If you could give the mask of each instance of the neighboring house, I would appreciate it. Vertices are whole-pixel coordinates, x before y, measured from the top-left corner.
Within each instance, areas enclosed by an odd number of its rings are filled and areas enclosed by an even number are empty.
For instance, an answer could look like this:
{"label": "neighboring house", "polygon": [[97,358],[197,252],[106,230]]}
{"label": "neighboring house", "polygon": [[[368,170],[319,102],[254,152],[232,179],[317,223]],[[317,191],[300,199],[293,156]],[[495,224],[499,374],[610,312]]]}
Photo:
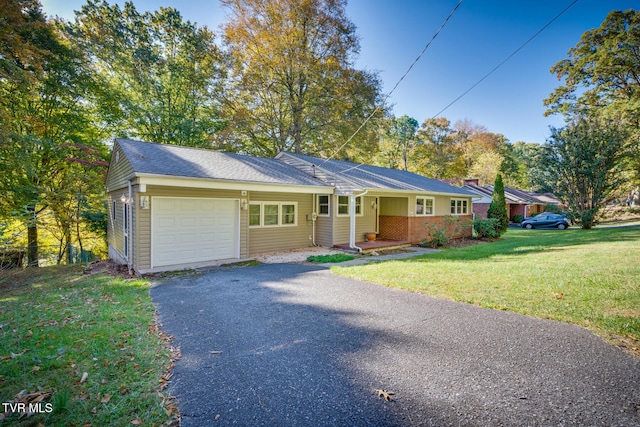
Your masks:
{"label": "neighboring house", "polygon": [[475,217],[482,218],[487,218],[488,210],[490,206],[492,199],[492,191],[484,187],[479,186],[478,179],[465,179],[464,182],[463,188],[477,195],[477,196],[473,201],[473,213]]}
{"label": "neighboring house", "polygon": [[346,244],[355,251],[367,232],[375,232],[379,238],[418,244],[426,235],[424,223],[444,224],[444,216],[451,214],[471,219],[473,194],[466,190],[408,172],[282,152],[274,159],[116,138],[106,182],[109,207],[108,224],[109,255],[116,262],[127,265],[139,274],[215,264],[222,260],[238,260],[266,252],[296,249],[317,245],[329,247]]}
{"label": "neighboring house", "polygon": [[[544,212],[548,205],[560,205],[560,201],[551,193],[541,193],[529,192],[513,188],[504,187],[505,198],[507,205],[507,214],[511,222],[517,214],[525,218]],[[477,179],[466,179],[463,188],[483,197],[478,200],[474,199],[473,212],[476,216],[486,218],[488,209],[492,199],[493,189],[493,185],[479,186]]]}

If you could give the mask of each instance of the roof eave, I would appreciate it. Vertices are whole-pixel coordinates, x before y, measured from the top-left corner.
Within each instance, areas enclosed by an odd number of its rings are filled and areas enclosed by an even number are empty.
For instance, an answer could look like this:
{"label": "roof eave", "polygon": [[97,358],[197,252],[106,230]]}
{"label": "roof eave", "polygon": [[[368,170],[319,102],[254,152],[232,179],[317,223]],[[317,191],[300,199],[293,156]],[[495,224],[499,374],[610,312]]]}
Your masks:
{"label": "roof eave", "polygon": [[[329,186],[280,183],[269,183],[250,181],[226,180],[206,178],[185,177],[179,176],[144,173],[138,172],[127,178],[130,180],[135,180],[135,184],[139,184],[174,187],[187,188],[230,190],[262,191],[277,192],[295,192],[309,194],[333,194],[334,188]],[[107,190],[112,191],[117,190],[117,188]]]}

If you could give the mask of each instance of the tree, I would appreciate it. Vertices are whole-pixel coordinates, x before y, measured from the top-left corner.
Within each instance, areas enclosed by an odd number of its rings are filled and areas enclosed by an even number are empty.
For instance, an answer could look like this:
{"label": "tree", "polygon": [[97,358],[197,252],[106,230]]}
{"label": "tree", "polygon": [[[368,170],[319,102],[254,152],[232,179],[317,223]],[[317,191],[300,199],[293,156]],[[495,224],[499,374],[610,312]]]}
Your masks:
{"label": "tree", "polygon": [[600,27],[586,32],[582,36],[580,42],[568,52],[569,58],[559,62],[550,70],[560,79],[564,79],[564,84],[559,87],[544,101],[549,110],[544,114],[563,113],[569,121],[587,116],[599,115],[608,120],[617,120],[626,130],[632,156],[626,160],[634,171],[636,181],[640,183],[640,164],[637,160],[640,156],[640,54],[640,11],[631,9],[625,11],[611,11]]}
{"label": "tree", "polygon": [[463,153],[458,140],[459,133],[450,127],[450,121],[443,117],[442,118],[430,119],[425,120],[417,133],[416,142],[416,147],[413,153],[412,161],[417,172],[429,177],[440,179],[460,178],[466,175],[466,170],[464,162]]}
{"label": "tree", "polygon": [[[226,147],[259,155],[272,156],[281,151],[292,151],[323,156],[348,154],[347,150],[337,153],[368,117],[375,112],[374,118],[383,116],[384,110],[376,109],[380,92],[380,83],[376,74],[352,68],[352,64],[359,49],[355,28],[345,15],[345,0],[221,0],[230,13],[230,19],[224,26],[225,41],[233,64],[233,78],[228,92],[227,107],[232,120],[227,132],[221,135],[228,141]],[[372,120],[359,131],[348,148],[353,155],[371,157],[375,151],[377,124]]]}
{"label": "tree", "polygon": [[499,236],[507,230],[509,222],[506,206],[506,201],[502,177],[499,173],[496,177],[492,197],[492,201],[490,204],[487,215],[488,218],[495,218],[497,221],[496,226],[496,230]]}
{"label": "tree", "polygon": [[206,147],[211,147],[214,135],[224,124],[220,111],[226,65],[220,52],[214,41],[214,34],[205,27],[200,28],[188,21],[184,21],[179,12],[172,8],[162,8],[158,11],[139,13],[132,2],[126,2],[121,10],[118,4],[111,6],[105,1],[89,0],[76,15],[75,23],[68,26],[68,31],[75,36],[75,40],[93,60],[93,67],[101,82],[101,93],[95,104],[100,106],[102,124],[113,133],[162,143]]}
{"label": "tree", "polygon": [[398,118],[392,117],[383,122],[387,127],[382,130],[382,135],[380,147],[380,152],[378,153],[379,163],[387,167],[408,170],[408,159],[415,145],[415,138],[418,125],[417,120],[406,115],[404,115]]}
{"label": "tree", "polygon": [[547,172],[545,176],[547,187],[554,190],[559,197],[567,202],[571,211],[581,224],[582,228],[589,229],[595,224],[597,214],[607,200],[620,186],[624,181],[622,158],[627,154],[626,131],[614,121],[600,118],[586,117],[576,121],[561,129],[552,129],[552,134],[544,149],[543,164]]}
{"label": "tree", "polygon": [[508,187],[515,187],[530,191],[542,191],[544,186],[541,178],[545,175],[546,171],[542,163],[543,145],[536,143],[527,143],[519,141],[509,146],[509,154],[505,155],[505,159],[510,159],[503,164],[501,171],[506,177],[504,181]]}
{"label": "tree", "polygon": [[477,178],[480,186],[484,186],[494,182],[500,170],[503,158],[499,153],[492,151],[487,151],[478,155],[474,162],[469,170],[468,174],[470,177]]}
{"label": "tree", "polygon": [[[28,265],[37,266],[39,257],[38,230],[41,222],[39,215],[56,204],[69,190],[65,187],[55,188],[53,184],[61,177],[70,174],[67,159],[73,156],[68,149],[69,143],[87,141],[93,144],[100,139],[94,125],[93,110],[84,97],[93,90],[93,77],[88,71],[86,59],[53,23],[47,21],[38,3],[30,3],[30,8],[23,11],[35,32],[26,40],[32,52],[37,52],[38,64],[23,63],[19,59],[13,62],[27,78],[0,78],[0,116],[2,120],[2,139],[0,143],[0,218],[20,221],[27,227]],[[101,193],[102,184],[100,180],[90,181],[95,192]],[[79,175],[74,178],[79,181],[83,176]]]}

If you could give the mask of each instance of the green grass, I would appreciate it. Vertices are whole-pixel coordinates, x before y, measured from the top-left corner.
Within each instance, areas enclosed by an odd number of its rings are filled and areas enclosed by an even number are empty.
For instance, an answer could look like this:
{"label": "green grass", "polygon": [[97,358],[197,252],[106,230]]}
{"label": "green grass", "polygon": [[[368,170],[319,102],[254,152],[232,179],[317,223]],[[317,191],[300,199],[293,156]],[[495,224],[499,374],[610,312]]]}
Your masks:
{"label": "green grass", "polygon": [[158,391],[163,375],[171,363],[169,352],[154,328],[154,307],[150,299],[148,282],[143,280],[127,280],[100,274],[83,276],[81,265],[30,269],[0,277],[0,402],[12,402],[20,392],[42,398],[42,406],[49,404],[53,411],[19,419],[17,414],[0,413],[0,425],[109,425],[157,425],[169,425],[171,420],[163,403],[165,396]]}
{"label": "green grass", "polygon": [[351,255],[340,253],[336,254],[322,255],[317,255],[309,256],[307,259],[308,262],[321,263],[337,263],[352,260],[356,257]]}
{"label": "green grass", "polygon": [[445,250],[434,254],[403,260],[389,261],[354,267],[333,267],[333,271],[339,274],[384,285],[496,309],[507,310],[528,315],[573,323],[589,328],[607,337],[632,342],[628,347],[637,347],[640,339],[640,233],[640,226],[585,230],[575,229],[564,231],[510,229],[499,241]]}

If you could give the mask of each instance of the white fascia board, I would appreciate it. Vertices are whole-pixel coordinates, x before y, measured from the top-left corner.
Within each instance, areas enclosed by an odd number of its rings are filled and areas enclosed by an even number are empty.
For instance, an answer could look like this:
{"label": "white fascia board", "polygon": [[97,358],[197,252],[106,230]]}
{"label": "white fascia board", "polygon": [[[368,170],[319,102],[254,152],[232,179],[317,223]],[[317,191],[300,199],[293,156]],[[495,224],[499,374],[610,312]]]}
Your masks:
{"label": "white fascia board", "polygon": [[365,188],[364,190],[370,193],[392,193],[398,195],[434,195],[455,197],[462,198],[475,198],[474,194],[464,194],[454,193],[440,192],[421,190],[401,190],[393,189],[371,188]]}
{"label": "white fascia board", "polygon": [[136,174],[137,179],[136,184],[187,188],[210,189],[235,190],[262,191],[286,193],[293,192],[307,194],[334,194],[334,188],[326,186],[296,185],[251,182],[245,181],[237,181],[217,180],[187,177],[157,175],[151,174]]}

